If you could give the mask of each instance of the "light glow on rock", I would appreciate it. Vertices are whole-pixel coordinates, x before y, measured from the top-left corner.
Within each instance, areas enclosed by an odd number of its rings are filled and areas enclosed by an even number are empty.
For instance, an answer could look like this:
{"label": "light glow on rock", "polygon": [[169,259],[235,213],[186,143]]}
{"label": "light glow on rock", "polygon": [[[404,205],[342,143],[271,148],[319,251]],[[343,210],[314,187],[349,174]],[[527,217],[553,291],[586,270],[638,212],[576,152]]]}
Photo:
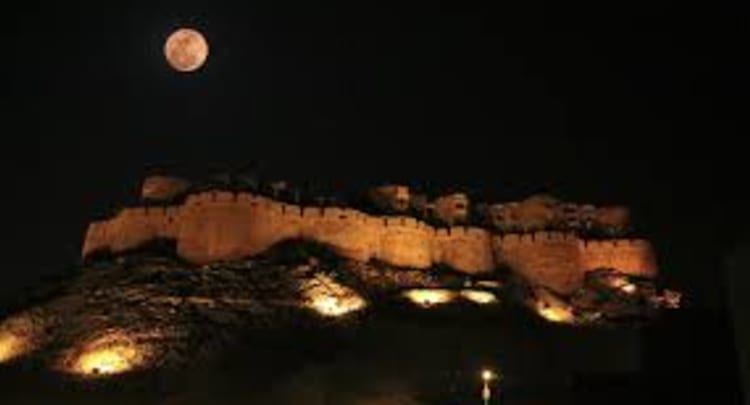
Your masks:
{"label": "light glow on rock", "polygon": [[151,350],[146,346],[137,344],[133,339],[123,332],[115,331],[95,339],[82,345],[67,361],[67,371],[76,374],[88,377],[95,377],[106,376],[123,373],[144,366]]}
{"label": "light glow on rock", "polygon": [[543,302],[539,302],[541,303],[537,303],[537,313],[548,321],[556,323],[563,323],[570,324],[575,321],[575,317],[570,307],[562,306],[552,306]]}
{"label": "light glow on rock", "polygon": [[637,292],[637,286],[628,280],[626,276],[619,275],[615,275],[607,278],[607,285],[611,288],[622,291],[626,294],[631,295]]}
{"label": "light glow on rock", "polygon": [[0,363],[6,362],[19,356],[25,352],[27,347],[24,339],[10,332],[0,332]]}
{"label": "light glow on rock", "polygon": [[635,284],[629,283],[627,283],[620,287],[621,290],[627,294],[631,295],[635,293],[637,291],[637,287]]}
{"label": "light glow on rock", "polygon": [[460,293],[461,297],[472,302],[482,305],[494,304],[498,302],[497,296],[493,293],[488,291],[476,290],[462,290]]}
{"label": "light glow on rock", "polygon": [[123,372],[132,368],[132,359],[137,358],[137,353],[134,348],[125,346],[117,346],[109,348],[97,350],[84,354],[79,358],[77,370],[85,374],[114,374]]}
{"label": "light glow on rock", "polygon": [[564,300],[544,288],[537,288],[535,291],[536,300],[529,302],[530,307],[538,314],[545,319],[551,322],[558,323],[572,324],[576,322],[576,317],[573,310],[573,307]]}
{"label": "light glow on rock", "polygon": [[35,349],[40,343],[38,337],[41,326],[35,322],[35,317],[31,314],[26,313],[14,316],[4,321],[0,326],[0,363],[7,362],[17,358]]}
{"label": "light glow on rock", "polygon": [[422,307],[427,308],[451,302],[456,299],[456,294],[454,291],[442,289],[413,289],[403,293],[404,296],[413,303]]}
{"label": "light glow on rock", "polygon": [[303,294],[305,298],[305,305],[323,316],[330,317],[340,317],[365,308],[368,304],[362,297],[353,290],[340,284],[327,275],[321,274],[317,274],[314,278],[306,282],[303,287]]}

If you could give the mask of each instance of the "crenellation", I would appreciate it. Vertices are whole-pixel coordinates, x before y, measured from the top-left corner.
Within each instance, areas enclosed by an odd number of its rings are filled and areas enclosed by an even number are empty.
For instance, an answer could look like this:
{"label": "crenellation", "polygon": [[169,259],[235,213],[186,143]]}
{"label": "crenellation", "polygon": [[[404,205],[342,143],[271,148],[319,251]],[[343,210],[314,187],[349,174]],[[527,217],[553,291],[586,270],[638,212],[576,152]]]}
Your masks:
{"label": "crenellation", "polygon": [[620,207],[597,208],[589,205],[564,205],[547,196],[536,196],[519,203],[495,204],[493,221],[485,228],[461,221],[469,200],[458,194],[444,198],[446,226],[436,227],[412,216],[372,215],[352,208],[295,205],[252,193],[214,190],[187,195],[182,205],[159,207],[134,207],[122,209],[111,220],[92,222],[87,229],[82,251],[84,258],[97,251],[109,250],[115,254],[137,248],[156,238],[175,239],[178,256],[190,262],[201,263],[242,258],[258,254],[284,240],[302,238],[326,244],[343,257],[363,261],[378,259],[392,265],[426,269],[439,263],[467,273],[489,272],[500,266],[508,267],[532,282],[566,294],[580,285],[586,272],[602,268],[612,268],[630,274],[653,277],[657,270],[653,247],[648,241],[640,239],[623,239],[589,240],[568,229],[549,228],[545,225],[575,221],[608,223],[612,230],[623,229],[627,211]]}
{"label": "crenellation", "polygon": [[386,228],[391,227],[397,227],[401,226],[401,217],[385,217],[384,220],[384,225]]}
{"label": "crenellation", "polygon": [[319,219],[323,217],[323,209],[320,207],[303,207],[302,210],[302,216],[307,219],[311,219],[315,220]]}
{"label": "crenellation", "polygon": [[582,255],[581,263],[587,272],[601,268],[616,268],[623,273],[647,277],[655,276],[657,272],[656,256],[653,247],[650,242],[642,239],[613,239],[615,240],[592,241],[583,241],[579,244]]}
{"label": "crenellation", "polygon": [[370,228],[374,228],[378,227],[383,224],[384,224],[384,222],[381,218],[377,217],[370,216],[365,214],[362,214],[362,222],[366,227]]}
{"label": "crenellation", "polygon": [[416,219],[415,218],[405,217],[401,217],[401,225],[404,226],[419,229],[418,223]]}
{"label": "crenellation", "polygon": [[362,221],[362,217],[363,213],[357,210],[349,208],[342,208],[338,218],[353,221],[357,223],[361,223]]}
{"label": "crenellation", "polygon": [[303,216],[303,212],[302,207],[295,205],[288,205],[286,209],[285,210],[285,214],[286,216],[295,217],[301,217]]}
{"label": "crenellation", "polygon": [[185,201],[185,205],[190,206],[199,206],[205,203],[210,202],[211,198],[209,193],[203,192],[205,193],[199,193],[188,195]]}
{"label": "crenellation", "polygon": [[461,237],[465,236],[467,232],[467,228],[462,226],[455,226],[449,228],[449,234],[452,236],[457,237]]}
{"label": "crenellation", "polygon": [[233,192],[227,191],[215,191],[212,196],[214,201],[216,202],[223,203],[233,202],[237,201],[237,194]]}
{"label": "crenellation", "polygon": [[275,202],[271,202],[273,203],[268,204],[269,214],[275,216],[280,217],[284,215],[284,208],[283,204]]}
{"label": "crenellation", "polygon": [[565,240],[562,232],[548,231],[540,231],[532,234],[535,240],[541,242],[554,241],[558,241]]}
{"label": "crenellation", "polygon": [[486,237],[488,233],[486,230],[479,228],[472,227],[467,229],[467,234],[469,237],[476,238],[482,238]]}
{"label": "crenellation", "polygon": [[522,243],[522,234],[504,234],[498,236],[498,242],[502,244],[513,245]]}
{"label": "crenellation", "polygon": [[119,213],[119,217],[131,218],[142,217],[147,215],[148,207],[131,207],[123,208]]}
{"label": "crenellation", "polygon": [[241,203],[249,203],[253,201],[255,197],[253,194],[245,192],[240,192],[236,194],[238,195],[237,196],[236,200]]}
{"label": "crenellation", "polygon": [[340,215],[341,209],[337,207],[324,207],[323,210],[323,214],[321,215],[327,219],[337,218]]}

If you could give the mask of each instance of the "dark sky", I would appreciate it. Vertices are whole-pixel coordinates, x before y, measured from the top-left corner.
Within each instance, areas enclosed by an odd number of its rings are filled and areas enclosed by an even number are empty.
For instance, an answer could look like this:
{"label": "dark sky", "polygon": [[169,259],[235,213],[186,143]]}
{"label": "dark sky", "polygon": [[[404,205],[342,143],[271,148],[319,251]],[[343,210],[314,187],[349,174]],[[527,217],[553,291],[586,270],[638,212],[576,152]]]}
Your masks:
{"label": "dark sky", "polygon": [[[257,160],[274,176],[342,184],[386,180],[428,181],[446,185],[464,185],[492,199],[518,198],[542,190],[580,201],[627,203],[637,210],[646,231],[669,249],[678,249],[676,237],[719,254],[745,230],[739,223],[746,153],[740,137],[747,134],[748,11],[730,3],[712,2],[699,6],[653,2],[623,6],[578,6],[565,2],[523,2],[515,6],[498,5],[505,2],[397,2],[234,2],[184,1],[164,2],[25,3],[10,21],[13,60],[10,81],[11,120],[5,138],[22,146],[8,150],[9,198],[14,207],[8,223],[17,245],[10,252],[13,265],[25,269],[16,285],[33,281],[40,271],[51,272],[75,260],[86,220],[134,195],[140,177],[149,169],[166,167],[200,174]],[[185,75],[170,71],[161,53],[164,40],[174,28],[186,25],[203,30],[213,48],[207,64],[198,74]]]}
{"label": "dark sky", "polygon": [[[626,203],[636,209],[648,232],[671,249],[675,237],[717,251],[739,238],[746,153],[740,137],[747,134],[747,10],[717,1],[699,6],[653,3],[643,7],[578,7],[570,4],[523,2],[523,6],[498,6],[493,3],[420,4],[287,2],[276,0],[264,2],[106,2],[25,5],[11,23],[13,61],[10,79],[11,122],[5,138],[21,145],[7,159],[13,214],[8,222],[18,246],[10,252],[14,266],[29,267],[22,278],[53,271],[75,259],[86,220],[133,195],[140,177],[151,168],[171,168],[200,174],[257,160],[274,176],[342,184],[384,180],[428,181],[448,185],[464,185],[491,198],[517,198],[541,189],[575,200]],[[190,25],[204,31],[213,49],[206,67],[195,75],[171,72],[162,55],[163,40],[176,26]]]}
{"label": "dark sky", "polygon": [[[645,233],[657,243],[665,281],[685,291],[700,315],[721,324],[724,314],[723,256],[747,239],[747,149],[742,138],[748,134],[748,6],[739,2],[627,2],[581,6],[562,1],[417,2],[219,1],[162,1],[33,2],[3,3],[5,39],[10,37],[4,127],[6,221],[6,267],[0,293],[5,298],[75,263],[87,220],[133,197],[142,174],[157,167],[202,174],[258,160],[272,176],[350,185],[375,181],[426,181],[445,186],[463,185],[489,198],[510,199],[545,190],[569,199],[599,203],[617,202],[633,206]],[[186,25],[203,30],[212,48],[207,65],[197,74],[184,75],[169,70],[161,52],[165,38],[174,28]],[[723,334],[679,347],[724,345]],[[712,354],[697,355],[693,368]],[[747,283],[748,271],[732,279]]]}

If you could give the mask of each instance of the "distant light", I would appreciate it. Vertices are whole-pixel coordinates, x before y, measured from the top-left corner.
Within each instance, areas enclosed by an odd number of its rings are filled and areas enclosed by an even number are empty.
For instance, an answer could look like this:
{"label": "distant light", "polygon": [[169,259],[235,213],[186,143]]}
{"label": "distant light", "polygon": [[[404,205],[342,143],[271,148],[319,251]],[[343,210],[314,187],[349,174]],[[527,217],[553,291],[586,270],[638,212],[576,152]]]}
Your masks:
{"label": "distant light", "polygon": [[488,369],[486,369],[482,371],[482,379],[486,382],[490,381],[494,377],[494,373],[490,370]]}
{"label": "distant light", "polygon": [[353,290],[338,283],[329,276],[322,274],[316,274],[314,278],[306,282],[303,286],[303,294],[305,298],[305,305],[322,315],[328,317],[340,317],[345,315],[365,308],[367,304],[363,298]]}
{"label": "distant light", "polygon": [[493,304],[498,302],[497,296],[491,292],[479,290],[462,290],[460,293],[461,297],[475,303],[484,305],[489,304]]}
{"label": "distant light", "polygon": [[454,300],[457,294],[453,291],[442,289],[413,289],[403,293],[403,295],[413,303],[422,307],[428,308],[434,306],[448,303]]}

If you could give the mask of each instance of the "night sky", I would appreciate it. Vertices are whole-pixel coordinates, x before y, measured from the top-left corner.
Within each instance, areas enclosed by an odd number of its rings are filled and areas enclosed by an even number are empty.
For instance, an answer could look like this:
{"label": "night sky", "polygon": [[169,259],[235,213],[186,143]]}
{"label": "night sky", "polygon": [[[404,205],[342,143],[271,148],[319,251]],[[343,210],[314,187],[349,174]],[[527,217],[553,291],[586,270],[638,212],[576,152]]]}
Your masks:
{"label": "night sky", "polygon": [[[747,149],[742,138],[748,132],[748,7],[740,2],[630,2],[625,5],[578,6],[567,2],[344,2],[286,1],[230,2],[185,0],[166,2],[64,2],[4,5],[6,38],[11,38],[4,138],[6,221],[5,277],[0,290],[3,302],[42,279],[75,265],[87,221],[133,199],[142,174],[158,168],[203,175],[257,161],[270,177],[348,186],[381,181],[427,182],[444,187],[463,187],[489,199],[516,199],[541,190],[580,202],[628,204],[635,210],[642,232],[658,245],[665,283],[685,291],[691,304],[688,329],[673,333],[691,341],[677,346],[683,350],[707,349],[674,366],[721,369],[732,377],[735,356],[723,281],[747,285],[749,268],[727,277],[723,271],[727,255],[747,245]],[[183,25],[203,31],[212,47],[207,64],[196,74],[176,74],[165,62],[161,49],[168,34]],[[706,319],[716,333],[693,333],[707,328]],[[707,347],[722,347],[717,355]]]}

